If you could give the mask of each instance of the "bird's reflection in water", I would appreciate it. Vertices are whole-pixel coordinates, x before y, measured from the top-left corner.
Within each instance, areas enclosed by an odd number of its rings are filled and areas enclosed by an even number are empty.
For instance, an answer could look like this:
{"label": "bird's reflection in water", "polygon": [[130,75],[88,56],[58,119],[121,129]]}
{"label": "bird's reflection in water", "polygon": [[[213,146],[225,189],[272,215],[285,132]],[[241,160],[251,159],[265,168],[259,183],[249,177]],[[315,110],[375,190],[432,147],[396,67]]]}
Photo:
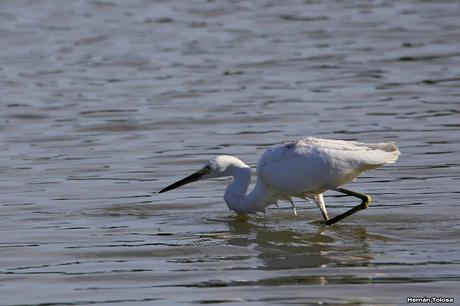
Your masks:
{"label": "bird's reflection in water", "polygon": [[[225,241],[227,245],[252,248],[255,252],[254,256],[261,260],[262,266],[258,269],[271,270],[326,267],[339,266],[368,266],[372,258],[367,241],[368,235],[367,231],[363,226],[352,224],[331,226],[326,226],[319,222],[308,223],[304,221],[304,227],[296,227],[284,228],[279,224],[290,224],[285,220],[268,220],[264,218],[253,218],[245,219],[233,217],[226,222],[230,233]],[[302,222],[297,221],[294,226],[298,226]]]}

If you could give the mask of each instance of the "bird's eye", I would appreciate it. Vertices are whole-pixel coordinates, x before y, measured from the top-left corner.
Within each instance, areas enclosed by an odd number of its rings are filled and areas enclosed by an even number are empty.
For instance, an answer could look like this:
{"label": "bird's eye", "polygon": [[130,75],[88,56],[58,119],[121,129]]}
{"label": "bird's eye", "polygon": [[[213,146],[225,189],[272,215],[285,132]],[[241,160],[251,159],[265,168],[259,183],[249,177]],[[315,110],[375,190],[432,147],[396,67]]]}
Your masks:
{"label": "bird's eye", "polygon": [[208,173],[209,173],[211,169],[210,166],[205,166],[204,169],[205,172]]}

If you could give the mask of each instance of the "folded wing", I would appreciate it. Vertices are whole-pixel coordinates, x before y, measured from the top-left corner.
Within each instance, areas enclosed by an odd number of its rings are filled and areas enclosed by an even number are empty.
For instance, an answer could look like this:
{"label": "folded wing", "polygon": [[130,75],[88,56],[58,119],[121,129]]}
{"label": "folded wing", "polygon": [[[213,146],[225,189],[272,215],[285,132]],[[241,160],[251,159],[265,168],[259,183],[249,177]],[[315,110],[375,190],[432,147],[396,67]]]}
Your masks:
{"label": "folded wing", "polygon": [[398,147],[392,143],[374,143],[368,144],[351,141],[334,140],[314,138],[308,138],[300,140],[288,142],[272,147],[263,154],[258,164],[257,174],[259,178],[273,193],[303,196],[310,194],[317,194],[352,181],[363,172],[396,161],[400,153]]}

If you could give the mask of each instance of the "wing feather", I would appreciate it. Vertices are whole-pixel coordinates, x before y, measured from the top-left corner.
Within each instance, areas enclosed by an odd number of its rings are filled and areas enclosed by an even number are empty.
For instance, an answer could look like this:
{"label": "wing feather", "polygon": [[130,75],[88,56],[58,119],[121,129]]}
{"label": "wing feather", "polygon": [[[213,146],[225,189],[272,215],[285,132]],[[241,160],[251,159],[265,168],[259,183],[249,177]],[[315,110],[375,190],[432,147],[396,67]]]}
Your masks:
{"label": "wing feather", "polygon": [[400,153],[397,146],[392,143],[374,143],[368,144],[351,141],[334,140],[315,138],[310,137],[302,140],[288,142],[272,147],[264,153],[258,163],[257,174],[260,180],[275,193],[295,195],[314,194],[323,192],[327,189],[339,186],[354,180],[360,173],[380,166],[384,164],[396,161]]}

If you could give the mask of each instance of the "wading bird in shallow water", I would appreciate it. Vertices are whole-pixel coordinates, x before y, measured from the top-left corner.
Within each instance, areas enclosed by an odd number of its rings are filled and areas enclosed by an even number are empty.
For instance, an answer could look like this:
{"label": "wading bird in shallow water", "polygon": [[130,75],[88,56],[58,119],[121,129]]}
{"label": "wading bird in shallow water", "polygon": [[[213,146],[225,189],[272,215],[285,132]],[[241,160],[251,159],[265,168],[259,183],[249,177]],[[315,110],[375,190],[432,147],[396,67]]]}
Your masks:
{"label": "wading bird in shallow water", "polygon": [[[369,144],[349,141],[322,139],[309,137],[298,141],[290,141],[273,147],[264,152],[257,165],[257,181],[252,191],[246,193],[252,177],[250,167],[236,157],[224,155],[215,157],[207,162],[204,167],[197,172],[185,178],[162,189],[159,193],[165,192],[198,180],[231,176],[233,180],[226,189],[224,199],[229,208],[239,214],[263,212],[268,205],[277,205],[279,200],[288,200],[294,208],[294,213],[297,214],[292,199],[294,197],[313,200],[321,211],[327,225],[333,224],[369,206],[371,200],[370,196],[339,187],[355,180],[361,173],[396,161],[400,153],[398,147],[393,143],[373,143]],[[361,199],[361,203],[342,214],[330,219],[328,215],[323,197],[323,193],[328,190],[333,190]]]}

